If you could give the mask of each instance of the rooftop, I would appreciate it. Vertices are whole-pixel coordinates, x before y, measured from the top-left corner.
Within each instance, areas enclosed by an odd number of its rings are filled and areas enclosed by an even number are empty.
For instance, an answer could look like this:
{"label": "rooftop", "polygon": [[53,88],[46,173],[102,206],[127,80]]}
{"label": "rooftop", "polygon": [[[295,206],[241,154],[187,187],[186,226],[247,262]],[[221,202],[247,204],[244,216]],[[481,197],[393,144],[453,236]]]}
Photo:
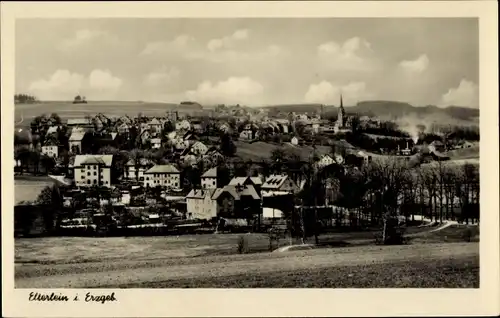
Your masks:
{"label": "rooftop", "polygon": [[113,155],[76,155],[75,158],[74,167],[78,167],[84,165],[98,164],[102,164],[108,167],[110,167],[112,164],[113,159]]}
{"label": "rooftop", "polygon": [[204,178],[213,177],[217,177],[217,167],[213,167],[215,168],[212,168],[205,172],[201,177]]}
{"label": "rooftop", "polygon": [[203,199],[208,196],[212,197],[213,195],[216,191],[215,189],[192,189],[186,197],[186,199]]}
{"label": "rooftop", "polygon": [[180,173],[178,169],[172,165],[170,164],[166,164],[168,165],[156,165],[151,168],[144,173]]}
{"label": "rooftop", "polygon": [[216,200],[224,193],[229,193],[235,200],[239,200],[244,196],[249,196],[256,200],[260,199],[259,195],[255,189],[252,185],[247,185],[242,188],[235,186],[229,185],[224,186],[226,187],[216,189],[212,197],[212,199]]}

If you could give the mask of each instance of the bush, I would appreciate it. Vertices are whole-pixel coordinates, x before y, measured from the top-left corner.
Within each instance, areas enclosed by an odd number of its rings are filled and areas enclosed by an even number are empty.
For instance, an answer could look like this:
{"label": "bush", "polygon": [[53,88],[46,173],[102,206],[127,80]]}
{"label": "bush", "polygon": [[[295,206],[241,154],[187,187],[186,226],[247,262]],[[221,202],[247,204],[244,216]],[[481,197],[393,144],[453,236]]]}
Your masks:
{"label": "bush", "polygon": [[238,240],[237,247],[238,253],[241,254],[248,253],[248,243],[247,239],[243,236],[240,236]]}
{"label": "bush", "polygon": [[471,228],[467,228],[463,231],[462,235],[462,239],[463,238],[465,242],[471,242],[474,235],[474,234]]}

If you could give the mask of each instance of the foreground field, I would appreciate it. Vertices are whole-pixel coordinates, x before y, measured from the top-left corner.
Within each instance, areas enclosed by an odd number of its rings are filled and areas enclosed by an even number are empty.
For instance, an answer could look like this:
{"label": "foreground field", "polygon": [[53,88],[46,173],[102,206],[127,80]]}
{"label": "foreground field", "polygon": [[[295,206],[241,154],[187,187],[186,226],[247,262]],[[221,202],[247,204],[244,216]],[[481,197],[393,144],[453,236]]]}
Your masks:
{"label": "foreground field", "polygon": [[[16,288],[102,288],[125,287],[197,287],[205,286],[216,287],[263,287],[276,282],[277,287],[291,286],[296,287],[346,287],[336,285],[332,280],[340,273],[363,275],[370,272],[372,276],[385,273],[386,277],[395,273],[390,268],[399,269],[402,274],[401,279],[405,280],[404,285],[413,287],[417,281],[414,277],[424,263],[438,262],[444,268],[436,272],[431,270],[423,271],[418,275],[430,275],[432,287],[462,287],[467,281],[469,287],[476,286],[478,281],[477,273],[479,249],[478,243],[443,243],[437,244],[393,246],[363,246],[343,248],[331,248],[281,253],[267,253],[236,255],[169,258],[164,259],[111,262],[107,261],[86,263],[39,265],[41,264],[16,265]],[[454,279],[440,277],[448,272],[445,268],[468,272],[457,286]],[[352,287],[367,287],[365,282],[350,279]],[[300,277],[302,272],[317,277],[310,281]],[[270,282],[260,283],[254,281],[265,281],[268,277],[275,277]],[[393,279],[394,287],[401,287]],[[389,269],[381,264],[391,264]],[[191,281],[190,285],[186,286],[187,280]],[[464,270],[462,264],[468,264]]]}

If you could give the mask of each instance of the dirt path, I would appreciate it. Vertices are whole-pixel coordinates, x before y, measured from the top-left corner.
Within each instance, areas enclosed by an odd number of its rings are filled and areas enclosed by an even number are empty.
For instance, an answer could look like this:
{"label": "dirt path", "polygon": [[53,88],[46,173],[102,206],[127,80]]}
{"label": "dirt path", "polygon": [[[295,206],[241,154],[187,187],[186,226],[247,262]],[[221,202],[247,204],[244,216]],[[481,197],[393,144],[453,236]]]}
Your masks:
{"label": "dirt path", "polygon": [[[480,250],[477,243],[449,243],[440,244],[376,247],[364,248],[365,247],[351,248],[344,252],[340,249],[326,249],[311,251],[290,252],[286,257],[274,257],[268,254],[258,256],[252,255],[237,255],[223,258],[205,257],[196,258],[196,263],[183,265],[175,264],[168,265],[160,260],[156,260],[139,264],[140,261],[125,261],[111,269],[106,262],[95,264],[65,264],[66,270],[61,270],[58,265],[40,265],[50,267],[50,271],[39,271],[38,265],[32,265],[33,274],[16,278],[16,288],[96,288],[115,287],[120,285],[149,282],[167,282],[172,279],[214,277],[231,275],[246,274],[253,272],[260,273],[295,270],[305,269],[313,267],[317,269],[338,266],[372,264],[376,263],[409,261],[419,259],[438,259],[478,255]],[[68,266],[77,269],[72,273],[68,271]]]}

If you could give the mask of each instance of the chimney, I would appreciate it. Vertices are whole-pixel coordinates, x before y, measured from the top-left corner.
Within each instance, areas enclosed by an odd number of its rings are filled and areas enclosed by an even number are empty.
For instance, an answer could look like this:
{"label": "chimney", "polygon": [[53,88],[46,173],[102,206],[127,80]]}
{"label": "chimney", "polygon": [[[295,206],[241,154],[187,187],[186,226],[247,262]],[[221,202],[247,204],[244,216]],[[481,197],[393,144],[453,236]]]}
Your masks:
{"label": "chimney", "polygon": [[409,145],[407,140],[406,145],[406,149],[409,149]]}

